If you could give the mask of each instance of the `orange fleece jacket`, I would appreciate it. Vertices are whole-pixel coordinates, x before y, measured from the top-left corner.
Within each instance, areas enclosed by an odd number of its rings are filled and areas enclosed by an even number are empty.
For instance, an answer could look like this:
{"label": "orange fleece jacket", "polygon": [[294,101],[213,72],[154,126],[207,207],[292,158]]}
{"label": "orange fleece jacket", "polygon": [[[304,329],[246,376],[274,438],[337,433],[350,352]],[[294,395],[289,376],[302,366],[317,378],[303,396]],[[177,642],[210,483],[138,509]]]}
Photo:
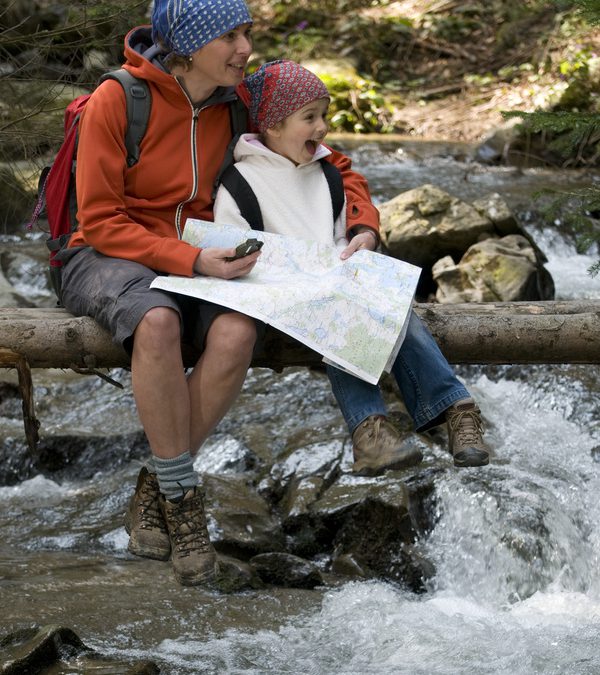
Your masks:
{"label": "orange fleece jacket", "polygon": [[[98,87],[86,105],[80,121],[77,171],[78,231],[70,238],[69,247],[88,245],[108,256],[133,260],[157,271],[187,276],[193,276],[193,264],[200,250],[181,240],[181,233],[188,217],[213,220],[211,191],[231,135],[229,107],[225,101],[195,109],[175,78],[154,65],[131,46],[148,28],[136,28],[129,33],[125,42],[126,68],[136,76],[148,80],[152,97],[151,115],[140,148],[140,160],[133,168],[127,168],[124,139],[126,128],[125,98],[121,85],[109,79]],[[331,160],[341,170],[347,197],[347,228],[363,225],[378,230],[379,220],[377,210],[371,202],[368,186],[364,178],[351,170],[351,160],[335,151]]]}

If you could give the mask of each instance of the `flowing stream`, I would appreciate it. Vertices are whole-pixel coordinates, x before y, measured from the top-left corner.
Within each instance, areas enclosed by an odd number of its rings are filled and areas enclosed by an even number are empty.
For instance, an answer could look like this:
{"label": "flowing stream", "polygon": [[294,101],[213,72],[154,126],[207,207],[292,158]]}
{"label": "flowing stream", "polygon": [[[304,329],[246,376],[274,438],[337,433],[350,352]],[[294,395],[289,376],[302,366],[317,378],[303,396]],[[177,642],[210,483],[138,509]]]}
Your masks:
{"label": "flowing stream", "polygon": [[[544,673],[595,674],[600,670],[600,367],[596,366],[462,367],[457,371],[478,398],[496,457],[487,469],[446,471],[436,476],[437,522],[421,544],[437,567],[426,593],[416,595],[392,583],[351,581],[334,588],[307,590],[281,588],[227,594],[200,588],[181,588],[173,580],[168,565],[128,556],[121,516],[139,467],[133,462],[96,469],[92,477],[59,483],[40,476],[0,489],[0,629],[31,623],[69,625],[90,647],[119,658],[151,658],[168,674],[215,673],[312,673],[316,674],[411,673]],[[525,223],[535,223],[529,195],[542,186],[576,184],[597,179],[578,172],[482,167],[463,158],[459,146],[412,144],[410,150],[367,143],[350,148],[356,167],[368,177],[376,201],[381,202],[408,188],[430,181],[469,201],[493,190],[503,195]],[[214,441],[215,465],[228,438],[257,439],[273,433],[272,444],[283,447],[291,437],[314,440],[314,430],[326,427],[343,434],[343,425],[322,376],[306,371],[287,371],[280,375],[253,370],[238,403],[221,425]],[[129,387],[119,391],[97,379],[50,371],[34,373],[37,409],[44,431],[87,435],[138,431]],[[545,254],[560,299],[600,298],[600,278],[592,279],[585,271],[595,257],[577,255],[571,243],[547,229],[531,231]],[[19,411],[2,411],[0,430],[5,444],[23,436]]]}

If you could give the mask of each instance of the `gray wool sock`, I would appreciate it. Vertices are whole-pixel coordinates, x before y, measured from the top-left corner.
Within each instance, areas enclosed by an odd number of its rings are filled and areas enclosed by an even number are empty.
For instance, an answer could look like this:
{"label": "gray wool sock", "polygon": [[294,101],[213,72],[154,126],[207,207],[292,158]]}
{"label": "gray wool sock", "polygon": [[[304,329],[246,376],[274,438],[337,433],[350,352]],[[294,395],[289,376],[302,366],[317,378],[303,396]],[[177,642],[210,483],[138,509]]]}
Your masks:
{"label": "gray wool sock", "polygon": [[175,458],[167,459],[162,459],[153,454],[152,459],[155,467],[161,493],[164,495],[167,500],[176,501],[199,483],[198,474],[194,471],[192,458],[189,451],[186,451]]}
{"label": "gray wool sock", "polygon": [[156,467],[154,461],[154,457],[152,454],[144,463],[144,465],[148,472],[152,474],[156,474]]}

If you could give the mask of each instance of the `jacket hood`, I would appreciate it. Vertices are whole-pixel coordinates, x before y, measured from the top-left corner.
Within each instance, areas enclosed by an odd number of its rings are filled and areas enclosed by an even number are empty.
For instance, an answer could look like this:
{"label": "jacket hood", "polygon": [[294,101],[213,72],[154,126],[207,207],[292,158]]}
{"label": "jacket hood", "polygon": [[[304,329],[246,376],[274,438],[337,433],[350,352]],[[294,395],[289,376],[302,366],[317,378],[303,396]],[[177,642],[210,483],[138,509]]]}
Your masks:
{"label": "jacket hood", "polygon": [[[182,95],[183,90],[175,78],[164,64],[165,50],[153,42],[151,26],[140,26],[129,31],[125,38],[124,54],[126,58],[125,67],[135,76],[153,83],[172,92],[175,97],[173,102],[178,100]],[[209,105],[228,102],[237,97],[234,87],[218,87],[209,99],[201,103],[205,105]],[[183,95],[182,100],[186,105],[190,105],[187,97]]]}
{"label": "jacket hood", "polygon": [[[267,158],[274,164],[282,165],[282,167],[291,165],[292,163],[289,159],[272,151],[264,145],[257,134],[250,133],[242,134],[234,150],[234,160],[237,161],[253,157],[260,157]],[[331,152],[325,145],[320,144],[317,148],[315,153],[310,161],[300,165],[300,167],[309,165],[331,154]]]}

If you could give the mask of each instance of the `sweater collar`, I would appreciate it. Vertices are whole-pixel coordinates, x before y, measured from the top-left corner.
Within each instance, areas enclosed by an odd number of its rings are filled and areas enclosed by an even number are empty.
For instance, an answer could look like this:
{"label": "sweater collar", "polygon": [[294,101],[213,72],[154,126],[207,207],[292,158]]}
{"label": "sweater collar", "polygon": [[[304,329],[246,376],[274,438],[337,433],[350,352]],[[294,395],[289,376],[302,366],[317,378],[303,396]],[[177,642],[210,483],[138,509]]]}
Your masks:
{"label": "sweater collar", "polygon": [[234,150],[234,158],[236,162],[248,156],[264,156],[282,165],[293,165],[299,168],[309,166],[332,153],[323,143],[318,146],[315,153],[309,161],[300,165],[296,165],[286,157],[272,151],[261,141],[258,134],[250,133],[246,133],[241,136]]}

